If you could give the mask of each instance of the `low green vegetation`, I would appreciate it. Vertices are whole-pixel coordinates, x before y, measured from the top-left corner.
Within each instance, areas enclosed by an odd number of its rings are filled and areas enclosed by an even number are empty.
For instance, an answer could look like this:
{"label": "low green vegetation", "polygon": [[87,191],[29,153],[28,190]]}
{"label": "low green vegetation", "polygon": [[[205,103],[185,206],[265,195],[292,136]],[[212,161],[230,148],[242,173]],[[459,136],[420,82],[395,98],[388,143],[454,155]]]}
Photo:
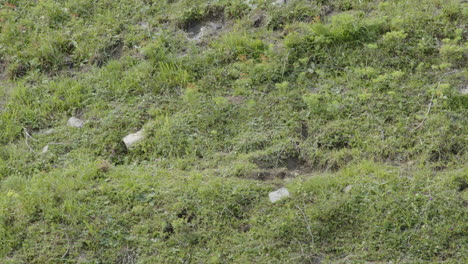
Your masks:
{"label": "low green vegetation", "polygon": [[[468,141],[467,32],[468,4],[455,0],[322,0],[318,1],[298,0],[279,1],[261,0],[68,0],[56,1],[0,0],[0,263],[446,263],[468,263]],[[291,196],[275,203],[268,201],[268,193],[286,186]],[[121,139],[142,129],[145,138],[129,149]],[[66,126],[70,116],[84,120],[83,128]]]}

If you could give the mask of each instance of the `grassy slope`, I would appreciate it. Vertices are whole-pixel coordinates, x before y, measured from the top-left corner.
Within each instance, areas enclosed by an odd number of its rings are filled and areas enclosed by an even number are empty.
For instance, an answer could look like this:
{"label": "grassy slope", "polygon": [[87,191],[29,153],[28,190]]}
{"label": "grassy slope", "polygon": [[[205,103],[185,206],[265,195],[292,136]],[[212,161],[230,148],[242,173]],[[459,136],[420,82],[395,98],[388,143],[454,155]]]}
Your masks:
{"label": "grassy slope", "polygon": [[[3,263],[319,263],[363,263],[370,261],[413,263],[462,263],[468,259],[467,167],[468,97],[460,91],[466,89],[466,38],[467,6],[459,1],[432,0],[380,1],[353,0],[291,1],[285,5],[272,5],[270,0],[232,1],[81,0],[43,1],[0,1],[0,255]],[[221,31],[198,42],[187,39],[185,30],[208,20],[224,24]],[[144,127],[146,139],[131,150],[124,149],[121,138]],[[267,199],[268,192],[286,185],[292,197],[271,205]],[[82,129],[66,127],[69,116],[78,116],[87,122]],[[40,153],[47,144],[49,152]]]}

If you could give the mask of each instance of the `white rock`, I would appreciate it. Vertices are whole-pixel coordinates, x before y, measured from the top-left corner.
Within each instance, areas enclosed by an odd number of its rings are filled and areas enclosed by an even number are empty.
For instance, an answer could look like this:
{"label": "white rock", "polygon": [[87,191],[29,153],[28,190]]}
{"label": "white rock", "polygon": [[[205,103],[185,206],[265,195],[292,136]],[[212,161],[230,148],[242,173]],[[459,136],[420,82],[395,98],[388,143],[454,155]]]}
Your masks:
{"label": "white rock", "polygon": [[67,125],[71,127],[80,128],[84,125],[84,121],[81,120],[75,117],[72,117],[68,120]]}
{"label": "white rock", "polygon": [[48,152],[49,145],[47,145],[44,147],[43,148],[41,152],[42,154],[46,154],[44,153]]}
{"label": "white rock", "polygon": [[138,142],[144,139],[144,135],[143,130],[141,130],[135,133],[130,134],[123,138],[123,142],[124,142],[127,148],[129,148],[131,147]]}
{"label": "white rock", "polygon": [[275,202],[289,196],[290,195],[288,190],[285,188],[281,188],[276,191],[270,192],[269,194],[269,198],[272,203],[276,203]]}
{"label": "white rock", "polygon": [[273,5],[282,5],[287,3],[287,1],[285,0],[277,0],[273,2]]}

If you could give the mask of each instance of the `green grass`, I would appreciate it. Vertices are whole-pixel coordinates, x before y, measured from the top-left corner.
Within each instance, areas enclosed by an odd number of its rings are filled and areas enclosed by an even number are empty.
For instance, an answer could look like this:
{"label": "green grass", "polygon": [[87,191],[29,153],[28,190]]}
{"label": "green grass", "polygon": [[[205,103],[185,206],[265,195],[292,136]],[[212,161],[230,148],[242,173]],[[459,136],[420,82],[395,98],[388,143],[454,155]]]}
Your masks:
{"label": "green grass", "polygon": [[[462,92],[466,87],[467,22],[468,6],[463,1],[417,0],[368,1],[356,0],[289,1],[284,5],[275,5],[269,0],[235,1],[64,0],[54,1],[0,0],[0,258],[2,263],[319,263],[463,263],[468,261],[467,206],[468,96]],[[222,28],[198,42],[186,38],[186,29],[211,21],[222,23]],[[271,205],[267,194],[282,186],[289,188],[292,197]],[[145,140],[126,150],[121,138],[144,128]],[[74,115],[86,121],[82,129],[66,127],[67,119]]]}

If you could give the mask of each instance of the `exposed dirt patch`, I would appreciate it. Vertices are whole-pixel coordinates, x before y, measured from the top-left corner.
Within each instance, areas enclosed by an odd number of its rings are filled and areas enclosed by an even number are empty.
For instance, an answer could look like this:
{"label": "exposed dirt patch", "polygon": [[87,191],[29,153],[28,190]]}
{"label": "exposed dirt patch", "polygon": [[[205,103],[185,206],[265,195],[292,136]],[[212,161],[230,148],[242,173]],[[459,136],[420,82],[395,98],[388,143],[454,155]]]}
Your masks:
{"label": "exposed dirt patch", "polygon": [[7,83],[2,82],[1,78],[0,81],[0,112],[2,112],[4,110],[6,103],[7,105],[9,93],[10,92],[12,88],[11,86],[6,84]]}
{"label": "exposed dirt patch", "polygon": [[312,168],[306,164],[303,160],[293,157],[289,157],[282,160],[278,160],[278,162],[272,163],[264,161],[257,161],[255,162],[260,169],[248,175],[248,178],[258,180],[265,181],[279,179],[294,178],[300,175],[308,174],[308,173],[312,172]]}
{"label": "exposed dirt patch", "polygon": [[206,21],[194,22],[189,25],[185,30],[188,39],[194,41],[198,43],[202,43],[208,39],[212,39],[212,38],[221,34],[226,26],[225,22],[221,18],[216,20]]}
{"label": "exposed dirt patch", "polygon": [[326,19],[328,19],[333,16],[340,13],[341,12],[334,7],[335,6],[327,5],[323,5],[320,11],[320,17]]}
{"label": "exposed dirt patch", "polygon": [[274,169],[267,169],[256,171],[250,174],[247,178],[252,179],[263,181],[268,181],[272,180],[279,179],[293,178],[298,176],[302,173],[299,171],[290,171],[285,168],[278,168]]}
{"label": "exposed dirt patch", "polygon": [[464,181],[465,180],[460,180],[458,190],[460,192],[466,191],[464,190],[468,189],[468,182]]}
{"label": "exposed dirt patch", "polygon": [[116,263],[119,264],[132,264],[136,263],[137,259],[137,254],[135,250],[127,248],[126,248],[122,250],[117,258]]}
{"label": "exposed dirt patch", "polygon": [[198,44],[200,44],[219,35],[226,30],[227,24],[224,16],[224,12],[222,9],[218,9],[214,9],[209,11],[203,17],[199,17],[184,21],[184,22],[179,25],[179,28],[183,30],[187,35],[187,39],[194,41]]}
{"label": "exposed dirt patch", "polygon": [[26,75],[30,69],[30,68],[31,67],[24,63],[21,63],[17,64],[12,67],[10,65],[10,68],[7,73],[6,73],[9,78],[20,78]]}
{"label": "exposed dirt patch", "polygon": [[467,95],[468,93],[468,84],[466,84],[465,87],[460,90],[460,93],[463,95]]}
{"label": "exposed dirt patch", "polygon": [[239,232],[243,233],[248,232],[250,231],[251,227],[251,225],[244,223],[246,224],[241,224],[239,227]]}
{"label": "exposed dirt patch", "polygon": [[252,26],[256,28],[258,28],[264,25],[265,25],[266,15],[265,11],[259,10],[252,14],[251,18],[250,18]]}
{"label": "exposed dirt patch", "polygon": [[301,135],[303,139],[307,139],[309,136],[309,130],[308,126],[306,122],[302,122],[301,125]]}
{"label": "exposed dirt patch", "polygon": [[0,61],[0,81],[3,80],[5,80],[7,77],[6,70],[7,66],[6,62],[2,61]]}
{"label": "exposed dirt patch", "polygon": [[179,219],[183,219],[187,221],[189,223],[191,223],[196,217],[194,213],[190,212],[189,211],[189,210],[185,208],[177,214],[177,216]]}
{"label": "exposed dirt patch", "polygon": [[113,43],[96,54],[90,59],[90,62],[100,67],[104,66],[108,61],[112,59],[116,59],[120,58],[123,52],[124,45],[122,41],[121,40],[117,40],[117,41]]}
{"label": "exposed dirt patch", "polygon": [[6,101],[6,95],[7,89],[1,82],[2,80],[6,79],[6,73],[5,75],[6,67],[5,62],[1,61],[0,62],[0,85],[4,88],[0,88],[0,89],[4,89],[4,91],[0,91],[0,113],[3,109]]}
{"label": "exposed dirt patch", "polygon": [[279,159],[273,162],[269,160],[263,160],[257,159],[253,161],[259,168],[263,169],[284,168],[285,168],[289,170],[297,170],[302,168],[303,167],[307,167],[305,161],[300,159],[301,158],[293,157],[286,157],[288,158]]}
{"label": "exposed dirt patch", "polygon": [[165,239],[169,239],[171,235],[175,233],[174,228],[171,223],[170,223],[166,221],[165,225],[163,229],[163,233],[165,233],[164,239],[165,237]]}
{"label": "exposed dirt patch", "polygon": [[232,104],[237,105],[243,104],[241,103],[245,102],[246,98],[243,96],[229,96],[225,98]]}

